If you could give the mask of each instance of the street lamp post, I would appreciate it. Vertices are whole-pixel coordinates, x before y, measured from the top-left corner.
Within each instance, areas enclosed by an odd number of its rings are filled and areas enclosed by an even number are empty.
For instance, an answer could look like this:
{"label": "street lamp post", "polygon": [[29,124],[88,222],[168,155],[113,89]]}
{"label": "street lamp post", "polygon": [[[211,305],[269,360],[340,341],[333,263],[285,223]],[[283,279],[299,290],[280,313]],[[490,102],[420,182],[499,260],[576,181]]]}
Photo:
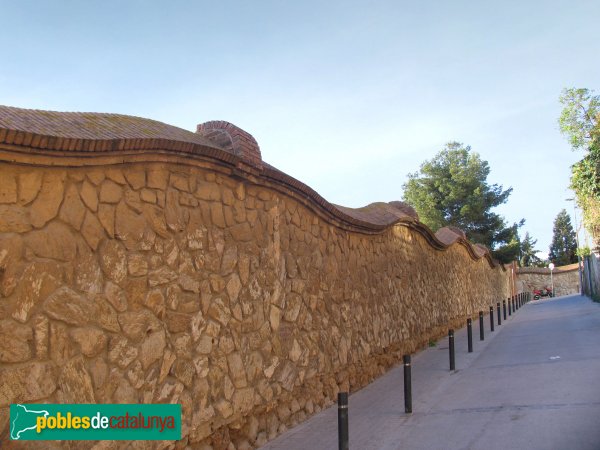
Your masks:
{"label": "street lamp post", "polygon": [[554,263],[550,263],[549,266],[548,266],[551,272],[551,297],[555,297],[554,287],[553,282],[553,271],[555,267]]}

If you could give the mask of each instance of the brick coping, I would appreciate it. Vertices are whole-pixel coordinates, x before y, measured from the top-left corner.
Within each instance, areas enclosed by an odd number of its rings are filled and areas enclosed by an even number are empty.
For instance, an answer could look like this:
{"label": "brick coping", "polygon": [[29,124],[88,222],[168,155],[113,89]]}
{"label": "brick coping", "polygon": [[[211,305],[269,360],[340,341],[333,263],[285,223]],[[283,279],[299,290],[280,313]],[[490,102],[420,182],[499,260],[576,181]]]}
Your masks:
{"label": "brick coping", "polygon": [[[434,233],[412,213],[410,207],[401,202],[373,203],[362,208],[350,208],[332,204],[307,185],[262,161],[258,147],[251,135],[225,121],[207,122],[212,125],[221,124],[245,146],[256,145],[254,153],[249,157],[244,147],[241,152],[233,145],[225,145],[200,134],[204,125],[199,125],[197,133],[186,130],[154,120],[122,114],[48,111],[18,108],[0,105],[0,148],[10,152],[29,156],[20,163],[35,164],[35,155],[42,155],[53,158],[81,158],[84,166],[83,158],[111,155],[124,162],[134,154],[151,154],[156,153],[212,160],[233,168],[234,172],[254,182],[262,180],[281,185],[295,193],[294,197],[307,200],[355,231],[372,234],[381,233],[395,225],[402,225],[420,233],[434,249],[443,250],[455,244],[461,244],[475,261],[484,257],[492,267],[507,268],[494,260],[485,246],[469,242],[462,231],[452,227],[445,227]],[[0,155],[0,159],[11,161],[16,160]]]}

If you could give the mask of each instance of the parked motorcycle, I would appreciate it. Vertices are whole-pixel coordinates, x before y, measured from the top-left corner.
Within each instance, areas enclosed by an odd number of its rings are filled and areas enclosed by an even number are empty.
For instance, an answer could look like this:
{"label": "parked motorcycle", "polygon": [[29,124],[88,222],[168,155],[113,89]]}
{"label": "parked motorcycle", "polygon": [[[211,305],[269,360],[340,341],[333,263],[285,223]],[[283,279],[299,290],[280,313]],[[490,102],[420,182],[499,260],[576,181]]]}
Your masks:
{"label": "parked motorcycle", "polygon": [[543,297],[553,297],[553,293],[551,288],[545,287],[547,288],[538,289],[534,289],[533,292],[533,296],[534,300],[538,300]]}

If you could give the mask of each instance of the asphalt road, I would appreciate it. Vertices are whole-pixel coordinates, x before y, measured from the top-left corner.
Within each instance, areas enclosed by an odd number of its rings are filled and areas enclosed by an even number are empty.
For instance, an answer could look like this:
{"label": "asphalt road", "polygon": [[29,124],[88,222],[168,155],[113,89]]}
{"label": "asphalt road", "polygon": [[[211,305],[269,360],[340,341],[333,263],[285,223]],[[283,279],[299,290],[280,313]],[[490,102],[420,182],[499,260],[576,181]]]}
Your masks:
{"label": "asphalt road", "polygon": [[[569,296],[554,299],[535,301],[524,306],[491,333],[487,316],[485,322],[485,341],[479,341],[478,320],[473,325],[474,353],[467,353],[466,329],[456,331],[456,371],[450,372],[448,366],[448,342],[444,340],[412,357],[413,414],[404,414],[403,367],[398,366],[368,386],[350,396],[349,408],[350,448],[360,450],[481,449],[600,450],[600,305],[580,296]],[[337,409],[334,405],[268,443],[262,449],[302,450],[337,449]]]}

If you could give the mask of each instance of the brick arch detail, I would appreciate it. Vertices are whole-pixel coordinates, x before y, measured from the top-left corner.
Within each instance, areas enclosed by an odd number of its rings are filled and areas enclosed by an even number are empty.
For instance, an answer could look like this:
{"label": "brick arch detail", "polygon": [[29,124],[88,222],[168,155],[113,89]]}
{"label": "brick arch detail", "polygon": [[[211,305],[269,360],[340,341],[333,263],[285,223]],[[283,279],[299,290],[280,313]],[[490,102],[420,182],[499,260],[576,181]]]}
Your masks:
{"label": "brick arch detail", "polygon": [[247,132],[227,121],[210,121],[197,125],[197,133],[208,139],[224,149],[232,152],[246,162],[257,168],[262,169],[263,165],[260,148],[257,142],[253,136]]}

